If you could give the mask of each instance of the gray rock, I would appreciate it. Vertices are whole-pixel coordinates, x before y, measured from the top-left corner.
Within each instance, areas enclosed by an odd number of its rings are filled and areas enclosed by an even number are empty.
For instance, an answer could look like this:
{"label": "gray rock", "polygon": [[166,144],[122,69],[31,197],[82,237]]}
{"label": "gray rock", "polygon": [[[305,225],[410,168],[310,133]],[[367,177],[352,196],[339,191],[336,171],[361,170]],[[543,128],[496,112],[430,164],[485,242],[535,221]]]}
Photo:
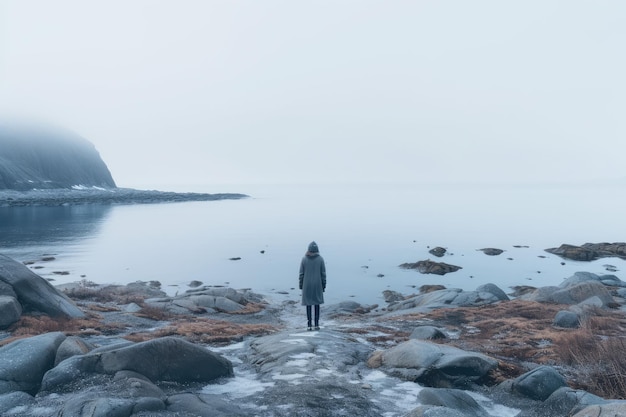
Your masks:
{"label": "gray rock", "polygon": [[386,291],[383,291],[383,297],[385,301],[385,302],[389,303],[401,301],[405,298],[400,292],[388,290],[384,290]]}
{"label": "gray rock", "polygon": [[564,378],[553,368],[549,366],[541,366],[516,378],[513,382],[511,387],[513,391],[524,396],[537,400],[544,401],[558,389],[567,386]]}
{"label": "gray rock", "polygon": [[135,400],[129,399],[112,398],[97,396],[95,399],[93,395],[82,395],[75,397],[71,397],[62,407],[58,414],[58,417],[131,417],[135,404]]}
{"label": "gray rock", "polygon": [[142,307],[135,303],[131,303],[125,306],[124,305],[123,311],[127,313],[136,313],[141,311],[142,309]]}
{"label": "gray rock", "polygon": [[443,257],[447,251],[445,248],[441,247],[437,247],[430,249],[428,252],[433,255],[437,257]]}
{"label": "gray rock", "polygon": [[551,297],[551,301],[561,304],[578,304],[592,297],[598,297],[603,305],[604,306],[608,306],[615,303],[615,301],[604,285],[599,282],[591,281],[587,281],[567,286],[567,287],[554,292]]}
{"label": "gray rock", "polygon": [[417,310],[423,312],[438,308],[447,308],[455,306],[478,306],[490,304],[510,299],[500,288],[493,284],[486,284],[479,287],[474,291],[465,291],[453,288],[440,290],[419,294],[388,306],[388,311],[395,311],[419,308]]}
{"label": "gray rock", "polygon": [[568,328],[576,328],[580,327],[580,320],[579,316],[575,313],[570,311],[562,310],[557,313],[554,318],[553,325],[557,327]]}
{"label": "gray rock", "polygon": [[196,416],[227,417],[246,416],[251,416],[250,411],[244,411],[235,403],[224,400],[221,396],[216,395],[184,393],[170,396],[167,401],[167,408],[169,412],[185,413]]}
{"label": "gray rock", "polygon": [[541,405],[538,410],[543,415],[558,415],[569,416],[585,408],[590,405],[604,404],[608,402],[602,398],[582,390],[575,390],[568,387],[562,387],[553,392]]}
{"label": "gray rock", "polygon": [[122,370],[130,370],[145,376],[153,381],[194,382],[211,382],[218,378],[233,376],[232,362],[204,348],[175,337],[165,337],[102,352],[93,352],[80,356],[75,356],[65,360],[45,374],[42,383],[42,390],[55,392],[61,390],[86,374],[106,374],[111,375]]}
{"label": "gray rock", "polygon": [[626,243],[622,242],[608,243],[603,242],[601,243],[586,243],[580,246],[565,244],[562,245],[558,248],[552,248],[546,249],[546,251],[560,256],[564,258],[582,261],[591,261],[599,258],[608,257],[618,257],[623,259],[626,258]]}
{"label": "gray rock", "polygon": [[462,411],[452,409],[447,407],[439,406],[425,405],[421,405],[407,414],[402,417],[466,417],[466,414]]}
{"label": "gray rock", "polygon": [[16,407],[21,407],[30,405],[35,402],[35,398],[28,394],[19,390],[14,392],[4,394],[0,394],[0,415],[5,415],[6,412]]}
{"label": "gray rock", "polygon": [[332,318],[342,315],[365,314],[378,307],[378,305],[363,305],[357,302],[351,301],[344,301],[337,304],[333,304],[328,306],[324,308],[324,316]]}
{"label": "gray rock", "polygon": [[527,293],[520,296],[519,299],[529,301],[534,301],[542,303],[552,302],[552,296],[555,292],[560,290],[562,288],[555,286],[546,286],[544,287],[540,287],[532,291]]}
{"label": "gray rock", "polygon": [[465,413],[462,415],[469,417],[482,417],[488,415],[486,411],[468,394],[464,391],[456,389],[423,388],[419,393],[418,397],[421,403],[425,405],[431,405],[444,407]]}
{"label": "gray rock", "polygon": [[591,405],[587,407],[573,415],[573,417],[611,417],[626,416],[626,402],[612,402],[607,404],[603,404]]}
{"label": "gray rock", "polygon": [[17,296],[11,285],[8,284],[1,280],[0,281],[0,296],[7,296],[15,298],[17,298]]}
{"label": "gray rock", "polygon": [[54,317],[80,318],[85,317],[84,313],[68,298],[53,287],[50,283],[33,272],[24,265],[4,255],[0,255],[0,280],[11,286],[17,295],[24,310],[29,311],[33,310],[42,312]]}
{"label": "gray rock", "polygon": [[462,267],[441,262],[436,262],[429,260],[424,260],[413,263],[405,263],[400,265],[401,268],[410,269],[417,269],[420,273],[424,274],[428,274],[445,275],[445,274],[457,271],[462,268]]}
{"label": "gray rock", "polygon": [[20,304],[17,299],[11,296],[0,295],[0,329],[5,328],[18,321],[20,317],[22,312],[22,308]]}
{"label": "gray rock", "polygon": [[76,336],[69,336],[63,341],[57,350],[55,359],[54,366],[56,366],[61,362],[66,359],[73,356],[79,355],[83,355],[89,352],[95,348],[93,345],[85,341],[81,338]]}
{"label": "gray rock", "polygon": [[219,311],[230,312],[241,311],[244,307],[240,304],[227,298],[220,296],[207,295],[201,294],[203,295],[196,295],[189,297],[189,300],[199,307],[211,308]]}
{"label": "gray rock", "polygon": [[0,348],[0,394],[15,391],[23,391],[34,395],[39,389],[44,374],[53,367],[57,349],[66,336],[59,332],[54,332],[18,340]]}
{"label": "gray rock", "polygon": [[503,253],[504,252],[502,249],[492,248],[485,248],[481,249],[478,250],[482,251],[485,254],[491,256],[497,256]]}
{"label": "gray rock", "polygon": [[473,382],[479,381],[499,364],[496,360],[480,353],[468,352],[454,347],[410,339],[382,353],[382,365],[392,375],[420,383],[426,386],[447,388],[452,387],[462,388]]}
{"label": "gray rock", "polygon": [[443,331],[436,327],[427,325],[419,326],[415,328],[409,337],[411,339],[426,340],[443,339],[447,338],[446,334]]}
{"label": "gray rock", "polygon": [[498,301],[509,301],[510,299],[505,292],[496,285],[492,283],[488,283],[477,287],[476,292],[477,292],[486,299]]}
{"label": "gray rock", "polygon": [[150,381],[147,377],[132,371],[118,371],[113,378],[113,385],[108,391],[117,395],[115,397],[130,398],[156,398],[165,401],[166,399],[166,395],[164,391]]}

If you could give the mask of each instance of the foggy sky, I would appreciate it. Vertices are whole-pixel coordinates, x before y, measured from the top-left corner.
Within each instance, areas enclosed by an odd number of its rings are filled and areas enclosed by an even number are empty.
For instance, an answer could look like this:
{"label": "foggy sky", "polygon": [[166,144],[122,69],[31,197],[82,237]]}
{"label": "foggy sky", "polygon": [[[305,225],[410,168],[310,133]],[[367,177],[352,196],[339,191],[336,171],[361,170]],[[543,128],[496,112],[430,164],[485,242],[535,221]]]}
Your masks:
{"label": "foggy sky", "polygon": [[0,110],[3,115],[25,114],[69,128],[94,143],[119,186],[194,184],[301,182],[431,182],[435,181],[522,182],[574,181],[626,178],[626,53],[626,1],[508,1],[294,1],[164,1],[148,0],[89,2],[78,0],[0,0]]}

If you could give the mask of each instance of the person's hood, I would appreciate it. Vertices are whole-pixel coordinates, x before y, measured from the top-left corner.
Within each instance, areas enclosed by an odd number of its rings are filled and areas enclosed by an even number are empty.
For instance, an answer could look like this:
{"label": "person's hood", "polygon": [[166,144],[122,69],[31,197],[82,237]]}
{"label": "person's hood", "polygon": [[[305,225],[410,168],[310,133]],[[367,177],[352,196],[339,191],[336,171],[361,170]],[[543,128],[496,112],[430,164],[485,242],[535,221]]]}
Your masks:
{"label": "person's hood", "polygon": [[317,243],[314,241],[313,241],[309,244],[308,248],[308,252],[314,253],[318,253],[319,251],[319,249]]}

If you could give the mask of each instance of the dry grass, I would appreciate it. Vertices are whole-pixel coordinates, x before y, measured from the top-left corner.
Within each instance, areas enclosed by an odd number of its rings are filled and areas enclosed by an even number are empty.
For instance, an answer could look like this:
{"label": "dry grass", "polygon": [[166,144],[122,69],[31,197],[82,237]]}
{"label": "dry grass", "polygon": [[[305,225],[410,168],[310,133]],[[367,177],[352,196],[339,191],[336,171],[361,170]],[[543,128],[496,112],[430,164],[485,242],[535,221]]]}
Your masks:
{"label": "dry grass", "polygon": [[589,316],[583,322],[581,328],[562,335],[554,341],[555,350],[561,358],[562,362],[579,371],[572,376],[571,384],[576,388],[583,389],[605,398],[626,399],[626,362],[624,358],[626,354],[626,340],[623,336],[625,321],[623,315],[600,310],[595,312],[600,316]]}
{"label": "dry grass", "polygon": [[132,333],[124,338],[136,342],[144,341],[167,336],[180,336],[191,342],[217,345],[230,343],[243,340],[244,336],[270,334],[277,330],[274,326],[263,324],[239,324],[221,320],[217,320],[205,318],[195,318],[183,320],[175,321],[165,327],[152,332],[144,332]]}
{"label": "dry grass", "polygon": [[28,316],[24,315],[15,323],[11,325],[8,329],[12,336],[9,338],[0,341],[0,347],[19,339],[38,335],[50,332],[62,332],[67,335],[86,336],[115,334],[125,329],[125,326],[117,323],[103,324],[101,318],[93,315],[80,319],[73,319],[53,318],[44,315],[38,316]]}
{"label": "dry grass", "polygon": [[561,366],[570,385],[590,392],[605,398],[626,399],[626,338],[626,316],[620,311],[601,309],[592,309],[586,312],[579,329],[565,329],[553,327],[552,323],[557,312],[568,306],[516,300],[479,307],[441,309],[425,314],[415,314],[393,317],[384,320],[403,328],[412,323],[422,323],[426,321],[458,334],[458,338],[434,341],[458,347],[462,349],[484,353],[499,360],[500,364],[491,376],[494,382],[515,377],[527,371],[524,362]]}

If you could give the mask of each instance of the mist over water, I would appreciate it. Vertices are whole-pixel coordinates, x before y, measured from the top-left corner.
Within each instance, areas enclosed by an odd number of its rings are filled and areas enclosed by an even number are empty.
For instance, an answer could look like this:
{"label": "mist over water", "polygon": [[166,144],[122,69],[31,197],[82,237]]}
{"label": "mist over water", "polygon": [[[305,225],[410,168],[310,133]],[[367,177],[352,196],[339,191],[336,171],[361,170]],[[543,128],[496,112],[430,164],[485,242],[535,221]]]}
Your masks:
{"label": "mist over water", "polygon": [[[382,303],[382,290],[389,289],[409,294],[422,284],[437,284],[471,290],[484,283],[493,282],[506,291],[513,285],[556,285],[576,271],[608,273],[603,265],[610,264],[617,267],[616,275],[624,280],[624,260],[608,258],[589,263],[568,261],[543,251],[561,244],[625,240],[621,220],[624,212],[623,186],[566,186],[362,185],[259,186],[228,186],[226,191],[250,194],[250,199],[147,205],[138,205],[0,208],[0,252],[21,261],[35,260],[36,272],[57,284],[85,279],[100,283],[122,283],[158,280],[169,294],[184,291],[191,280],[198,280],[208,285],[227,285],[237,288],[250,288],[263,293],[288,292],[288,297],[298,300],[297,277],[299,263],[310,241],[317,241],[328,268],[327,303],[352,299],[364,303]],[[461,266],[461,270],[444,276],[426,275],[398,268],[398,264],[429,259]],[[446,247],[449,253],[441,259],[429,254],[428,249],[436,246]],[[493,247],[505,250],[502,255],[491,257],[476,249]],[[221,192],[226,190],[208,187],[188,191]],[[38,261],[44,254],[56,256],[52,262]]]}

